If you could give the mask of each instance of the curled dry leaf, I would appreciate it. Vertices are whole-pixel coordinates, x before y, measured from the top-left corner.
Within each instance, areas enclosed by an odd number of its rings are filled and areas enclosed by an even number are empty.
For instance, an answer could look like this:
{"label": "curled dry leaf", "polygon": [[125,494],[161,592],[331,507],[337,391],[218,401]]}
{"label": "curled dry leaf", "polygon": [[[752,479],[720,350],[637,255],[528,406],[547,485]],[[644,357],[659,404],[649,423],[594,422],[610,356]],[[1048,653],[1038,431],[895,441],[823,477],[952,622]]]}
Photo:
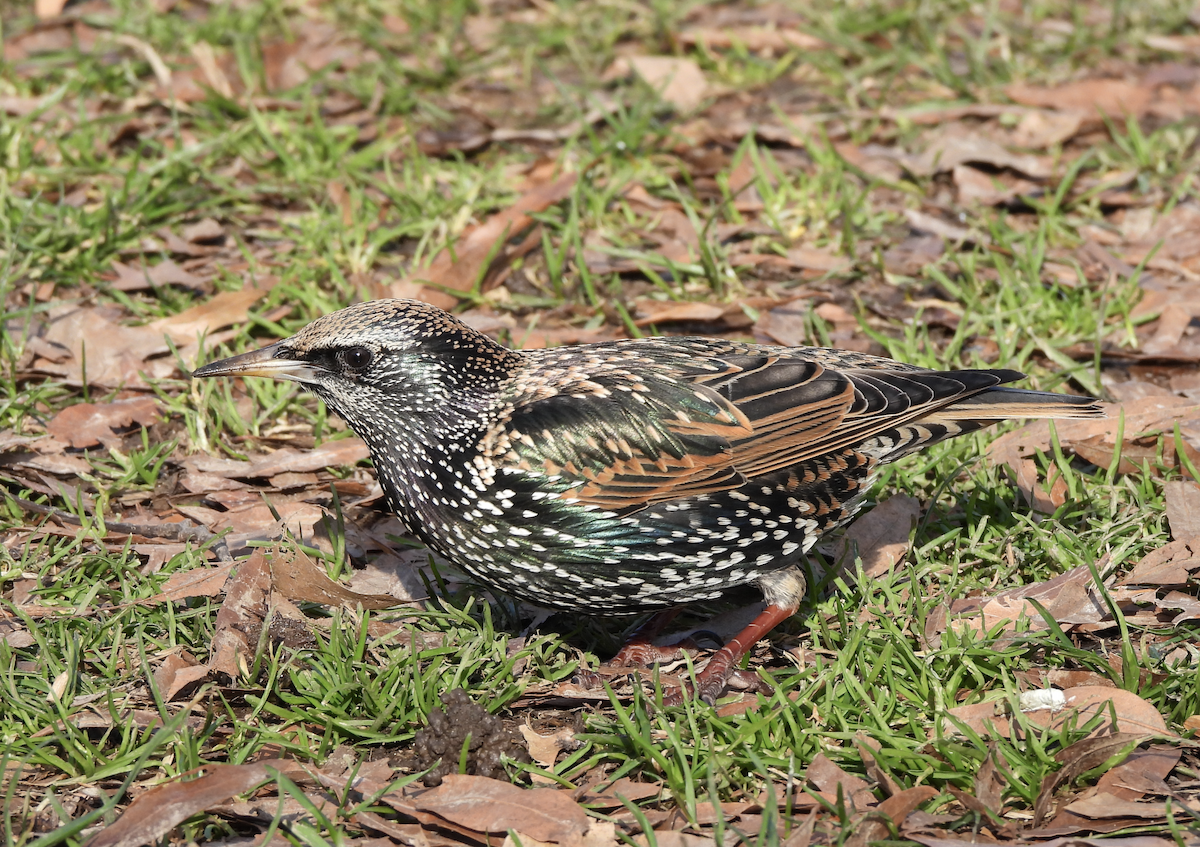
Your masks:
{"label": "curled dry leaf", "polygon": [[249,559],[239,563],[234,577],[229,583],[225,599],[215,621],[208,669],[235,679],[241,678],[247,656],[253,655],[259,632],[269,612],[268,604],[271,582],[269,562],[262,548],[257,548]]}
{"label": "curled dry leaf", "polygon": [[834,561],[839,562],[843,574],[854,575],[856,555],[862,561],[864,575],[869,579],[877,578],[888,572],[907,555],[910,546],[912,530],[920,514],[920,502],[908,495],[895,495],[880,503],[854,521],[836,543]]}
{"label": "curled dry leaf", "polygon": [[148,427],[157,420],[159,413],[157,399],[147,396],[141,396],[102,404],[78,403],[68,407],[54,416],[47,424],[47,432],[74,448],[85,448],[114,443],[120,440],[120,432],[134,426]]}
{"label": "curled dry leaf", "polygon": [[906,157],[902,162],[910,171],[919,176],[931,176],[937,173],[952,171],[956,166],[971,163],[984,164],[998,168],[1007,168],[1035,179],[1045,179],[1053,174],[1053,164],[1048,160],[1032,154],[1015,153],[1006,149],[992,138],[962,124],[950,124],[938,129],[924,151],[918,155]]}
{"label": "curled dry leaf", "polygon": [[[1118,431],[1122,431],[1121,456],[1117,469],[1121,474],[1140,471],[1144,460],[1162,461],[1169,466],[1181,465],[1174,434],[1176,425],[1181,430],[1183,454],[1196,466],[1200,463],[1200,405],[1189,399],[1173,396],[1150,396],[1135,404],[1106,407],[1108,418],[1085,421],[1055,421],[1060,445],[1066,453],[1074,453],[1103,469],[1111,465],[1118,447],[1116,441]],[[1052,449],[1051,430],[1049,421],[1036,421],[1004,435],[992,442],[987,449],[987,458],[994,465],[1007,465],[1015,471],[1017,486],[1029,502],[1040,511],[1052,512],[1065,501],[1065,488],[1046,490],[1039,480],[1036,465],[1032,458],[1038,451],[1049,455]]]}
{"label": "curled dry leaf", "polygon": [[368,609],[380,609],[394,607],[397,603],[397,599],[387,594],[361,594],[331,580],[326,571],[302,550],[294,549],[271,557],[272,586],[285,597],[294,601],[319,603],[353,609],[359,606]]}
{"label": "curled dry leaf", "polygon": [[223,802],[236,795],[248,792],[270,779],[275,771],[298,771],[296,764],[280,759],[238,765],[208,765],[204,776],[188,781],[177,781],[155,786],[135,799],[118,819],[88,841],[86,847],[134,847],[148,843],[155,843],[190,816]]}
{"label": "curled dry leaf", "polygon": [[1135,565],[1131,572],[1120,581],[1119,585],[1174,586],[1182,586],[1188,584],[1196,571],[1200,571],[1200,534],[1188,539],[1176,540],[1148,554]]}
{"label": "curled dry leaf", "polygon": [[528,725],[521,725],[520,730],[526,741],[531,758],[543,768],[552,769],[557,757],[563,750],[571,748],[574,744],[574,730],[568,727],[548,735],[542,735]]}
{"label": "curled dry leaf", "polygon": [[[969,630],[981,637],[995,631],[998,625],[1003,632],[1015,630],[1019,622],[1025,621],[1031,630],[1045,629],[1048,625],[1038,610],[1039,605],[1067,632],[1076,627],[1093,625],[1110,620],[1108,607],[1094,585],[1091,570],[1087,565],[1080,565],[1049,580],[1005,590],[991,597],[973,597],[953,602],[950,613],[961,616],[951,624],[960,631]],[[1107,567],[1108,559],[1102,559],[1093,566],[1102,575]],[[1106,587],[1113,585],[1114,577],[1106,580]]]}

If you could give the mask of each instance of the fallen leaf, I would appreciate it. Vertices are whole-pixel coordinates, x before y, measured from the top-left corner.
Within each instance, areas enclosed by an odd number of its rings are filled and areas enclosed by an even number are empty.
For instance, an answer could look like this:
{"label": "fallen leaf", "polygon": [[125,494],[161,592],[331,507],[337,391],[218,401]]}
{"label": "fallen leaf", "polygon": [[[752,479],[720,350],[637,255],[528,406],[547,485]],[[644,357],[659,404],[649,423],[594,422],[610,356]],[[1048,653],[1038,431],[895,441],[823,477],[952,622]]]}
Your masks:
{"label": "fallen leaf", "polygon": [[37,641],[24,626],[18,622],[13,620],[0,619],[0,640],[7,644],[11,649],[22,649],[32,646]]}
{"label": "fallen leaf", "polygon": [[223,291],[203,302],[172,316],[151,322],[146,326],[160,336],[165,334],[177,343],[188,343],[221,327],[247,322],[249,307],[266,295],[266,289],[244,288],[236,291]]}
{"label": "fallen leaf", "polygon": [[208,669],[236,680],[241,678],[245,665],[257,646],[258,634],[269,613],[268,600],[271,584],[269,560],[261,548],[256,548],[249,559],[238,563],[235,575],[228,585],[225,598],[215,620]]}
{"label": "fallen leaf", "polygon": [[1006,178],[1000,174],[990,174],[966,165],[960,164],[952,168],[952,179],[957,189],[959,202],[965,205],[1000,205],[1009,203],[1019,197],[1040,194],[1042,189],[1039,183],[1017,178]]}
{"label": "fallen leaf", "polygon": [[823,753],[817,753],[807,770],[805,778],[824,798],[837,803],[840,794],[854,811],[860,812],[873,807],[878,803],[868,783],[861,778],[847,773]]}
{"label": "fallen leaf", "polygon": [[1100,79],[1095,78],[1075,81],[1052,87],[1044,87],[1018,83],[1011,84],[1005,88],[1005,94],[1016,102],[1026,105],[1058,110],[1074,111],[1117,118],[1128,114],[1137,116],[1145,112],[1151,101],[1152,93],[1148,88],[1122,79]]}
{"label": "fallen leaf", "polygon": [[568,749],[575,744],[574,739],[575,733],[573,729],[567,727],[549,735],[541,735],[531,727],[523,724],[519,727],[526,741],[531,758],[545,769],[552,769],[557,757],[564,749]]}
{"label": "fallen leaf", "polygon": [[820,39],[795,29],[778,26],[733,25],[729,26],[699,26],[686,28],[678,36],[681,43],[690,46],[701,45],[710,50],[725,50],[738,45],[753,53],[781,54],[793,49],[806,51],[827,49],[829,45]]}
{"label": "fallen leaf", "polygon": [[377,609],[390,608],[397,605],[397,599],[387,594],[361,594],[331,580],[324,568],[320,566],[302,550],[296,548],[285,553],[278,551],[270,560],[273,588],[291,601],[310,602],[353,609],[360,606],[366,609]]}
{"label": "fallen leaf", "polygon": [[[457,304],[457,297],[438,290],[438,286],[458,292],[469,292],[478,284],[498,253],[497,244],[501,239],[511,238],[531,224],[530,214],[542,211],[569,196],[578,178],[577,172],[567,172],[555,180],[538,185],[519,198],[513,206],[491,217],[465,234],[453,249],[440,252],[425,271],[410,273],[406,279],[393,285],[393,296],[413,296],[441,307],[448,308]],[[422,286],[421,282],[431,282],[435,287]]]}
{"label": "fallen leaf", "polygon": [[725,314],[725,308],[719,304],[690,301],[658,301],[644,298],[636,303],[636,318],[635,323],[638,327],[661,323],[685,321],[690,322],[710,322],[718,320]]}
{"label": "fallen leaf", "polygon": [[913,173],[919,176],[931,176],[937,173],[952,171],[956,166],[971,163],[985,164],[998,168],[1007,168],[1032,177],[1042,179],[1050,177],[1054,170],[1050,161],[1035,155],[1010,152],[992,138],[962,124],[951,124],[938,130],[920,155],[905,157],[904,164]]}
{"label": "fallen leaf", "polygon": [[[1093,624],[1110,619],[1108,607],[1093,585],[1091,570],[1087,565],[1080,565],[1049,580],[1005,590],[991,597],[974,597],[952,603],[950,612],[961,616],[953,623],[959,630],[966,629],[982,635],[994,632],[999,625],[1002,632],[1014,630],[1018,622],[1025,620],[1032,631],[1048,627],[1038,610],[1039,605],[1066,631],[1082,624]],[[1097,572],[1104,573],[1106,563],[1102,560],[1094,565]]]}
{"label": "fallen leaf", "polygon": [[189,817],[238,794],[245,793],[273,778],[273,772],[292,770],[292,763],[278,758],[249,764],[229,765],[205,765],[206,774],[193,780],[172,782],[155,786],[133,800],[117,820],[86,841],[86,847],[134,847],[148,843],[155,843]]}
{"label": "fallen leaf", "polygon": [[1195,482],[1183,480],[1171,480],[1164,484],[1167,518],[1173,539],[1177,540],[1193,538],[1200,535],[1200,486]]}
{"label": "fallen leaf", "polygon": [[414,798],[413,804],[419,810],[437,815],[461,827],[480,833],[503,833],[511,829],[527,834],[540,841],[564,842],[587,831],[589,818],[581,807],[566,791],[548,788],[522,789],[510,783],[479,776],[453,774],[445,777],[441,785]]}
{"label": "fallen leaf", "polygon": [[872,580],[887,573],[908,554],[912,531],[920,515],[920,501],[906,495],[894,495],[856,519],[846,530],[835,546],[834,561],[840,562],[843,574],[854,575],[855,555],[862,560],[864,576]]}
{"label": "fallen leaf", "polygon": [[155,685],[160,696],[167,701],[174,700],[178,694],[194,683],[205,680],[209,677],[209,667],[198,663],[190,656],[171,652],[154,672]]}
{"label": "fallen leaf", "polygon": [[1116,756],[1126,757],[1140,744],[1150,738],[1144,733],[1119,732],[1105,735],[1091,735],[1063,749],[1053,757],[1063,766],[1059,770],[1047,775],[1043,780],[1034,809],[1034,827],[1040,825],[1058,788],[1065,783],[1069,785],[1085,772],[1096,768]]}
{"label": "fallen leaf", "polygon": [[172,573],[163,584],[160,591],[146,602],[173,602],[195,597],[214,597],[224,592],[225,586],[236,563],[228,562],[212,567],[199,568]]}
{"label": "fallen leaf", "polygon": [[1083,126],[1086,113],[1082,111],[1059,111],[1039,109],[1026,111],[1014,129],[1011,138],[1015,146],[1036,149],[1046,149],[1065,142],[1078,134]]}
{"label": "fallen leaf", "polygon": [[1135,565],[1131,572],[1120,581],[1120,585],[1172,586],[1182,586],[1188,584],[1194,572],[1200,570],[1200,534],[1189,539],[1178,539],[1148,554]]}
{"label": "fallen leaf", "polygon": [[121,438],[117,431],[127,429],[134,425],[144,428],[158,420],[159,410],[157,399],[147,396],[139,397],[102,404],[77,403],[64,409],[46,423],[47,432],[75,448],[86,448],[118,442]]}
{"label": "fallen leaf", "polygon": [[681,112],[690,112],[700,105],[708,94],[709,88],[705,75],[696,62],[690,59],[677,57],[640,55],[620,57],[617,61],[618,68],[627,67],[635,73],[665,101]]}

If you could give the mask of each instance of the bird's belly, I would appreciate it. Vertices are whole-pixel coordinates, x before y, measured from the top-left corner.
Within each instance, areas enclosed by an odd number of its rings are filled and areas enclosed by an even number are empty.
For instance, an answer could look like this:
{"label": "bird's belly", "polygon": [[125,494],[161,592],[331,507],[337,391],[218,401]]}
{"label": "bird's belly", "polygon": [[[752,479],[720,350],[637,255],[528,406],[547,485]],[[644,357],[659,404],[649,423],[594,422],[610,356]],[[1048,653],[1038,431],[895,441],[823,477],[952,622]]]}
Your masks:
{"label": "bird's belly", "polygon": [[825,531],[855,512],[859,496],[816,506],[811,491],[790,490],[777,480],[759,481],[735,490],[655,504],[624,516],[559,495],[547,496],[544,485],[523,490],[517,479],[498,495],[423,514],[418,534],[436,551],[482,583],[529,602],[556,609],[593,614],[627,614],[717,598],[732,588],[755,582],[767,574],[792,566]]}

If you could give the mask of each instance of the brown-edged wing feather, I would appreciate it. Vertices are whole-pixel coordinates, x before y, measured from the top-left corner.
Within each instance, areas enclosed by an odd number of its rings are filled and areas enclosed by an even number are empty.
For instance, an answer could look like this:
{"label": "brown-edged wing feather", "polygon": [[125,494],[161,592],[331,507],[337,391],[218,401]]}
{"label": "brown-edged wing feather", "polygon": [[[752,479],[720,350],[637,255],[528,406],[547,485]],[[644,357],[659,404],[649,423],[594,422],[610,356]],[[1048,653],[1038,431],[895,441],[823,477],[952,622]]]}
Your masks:
{"label": "brown-edged wing feather", "polygon": [[572,489],[564,496],[615,511],[632,511],[652,503],[737,487],[746,481],[733,465],[732,441],[752,435],[748,420],[732,403],[664,369],[661,373],[640,373],[635,377],[621,372],[590,378],[585,385],[564,378],[557,393],[514,403],[483,439],[483,454],[502,467],[518,468],[560,478]]}

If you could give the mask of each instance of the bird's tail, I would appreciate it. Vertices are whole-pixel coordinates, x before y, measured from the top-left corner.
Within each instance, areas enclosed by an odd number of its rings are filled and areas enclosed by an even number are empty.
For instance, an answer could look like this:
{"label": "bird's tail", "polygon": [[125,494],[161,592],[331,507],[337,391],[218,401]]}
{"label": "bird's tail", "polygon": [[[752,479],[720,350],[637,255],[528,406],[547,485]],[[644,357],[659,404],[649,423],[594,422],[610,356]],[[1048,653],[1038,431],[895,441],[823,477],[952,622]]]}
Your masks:
{"label": "bird's tail", "polygon": [[1013,419],[1048,418],[1093,419],[1106,417],[1104,410],[1095,398],[1061,394],[1006,387],[994,387],[951,403],[937,411],[936,415],[944,420],[965,421],[969,420],[992,421]]}

